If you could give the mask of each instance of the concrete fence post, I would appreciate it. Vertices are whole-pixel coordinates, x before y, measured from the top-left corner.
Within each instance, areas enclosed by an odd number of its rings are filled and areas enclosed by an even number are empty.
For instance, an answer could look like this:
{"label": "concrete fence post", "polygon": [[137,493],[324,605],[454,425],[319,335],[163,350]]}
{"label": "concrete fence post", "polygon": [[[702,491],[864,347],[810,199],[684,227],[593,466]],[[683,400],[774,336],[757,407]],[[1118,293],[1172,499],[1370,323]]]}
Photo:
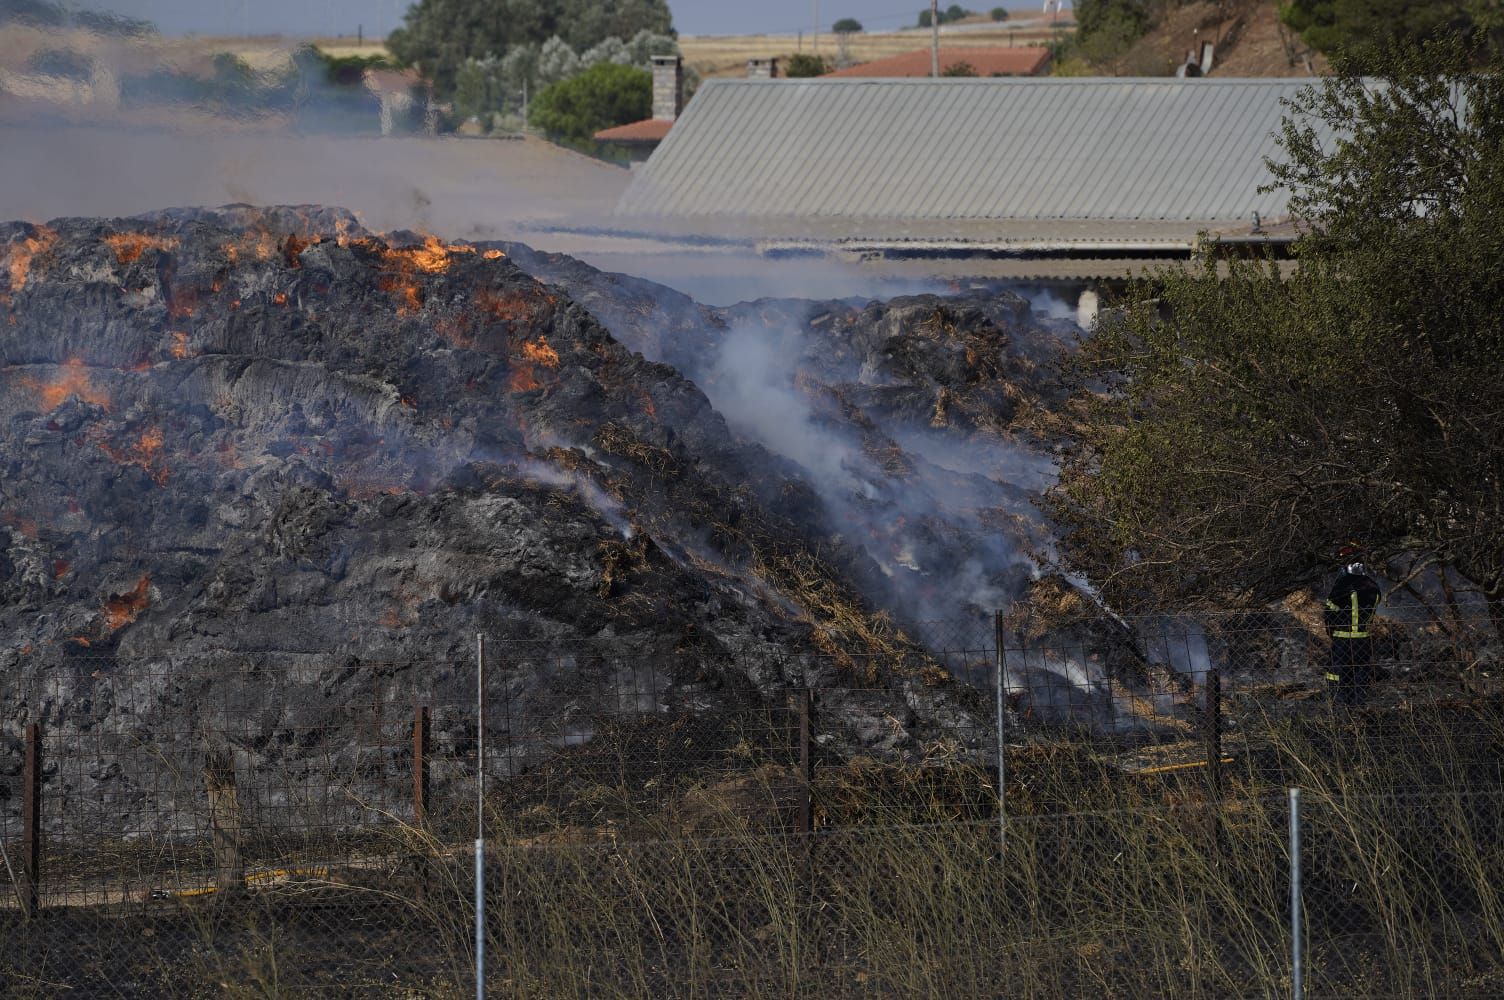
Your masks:
{"label": "concrete fence post", "polygon": [[246,870],[242,847],[242,811],[239,801],[234,767],[233,752],[226,748],[211,748],[205,757],[204,776],[207,790],[216,888],[221,895],[233,895],[244,891]]}

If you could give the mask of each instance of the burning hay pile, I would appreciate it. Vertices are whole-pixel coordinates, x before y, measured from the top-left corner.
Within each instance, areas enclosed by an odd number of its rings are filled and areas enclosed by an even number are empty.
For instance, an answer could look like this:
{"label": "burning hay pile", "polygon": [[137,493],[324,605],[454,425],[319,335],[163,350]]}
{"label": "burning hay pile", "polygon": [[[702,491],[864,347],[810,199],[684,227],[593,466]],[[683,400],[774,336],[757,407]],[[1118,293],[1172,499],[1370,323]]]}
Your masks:
{"label": "burning hay pile", "polygon": [[[905,728],[881,727],[896,750],[937,720],[957,718],[949,670],[894,619],[985,614],[1028,585],[1030,546],[1046,544],[1023,484],[989,473],[1023,454],[1004,439],[1055,343],[1013,296],[949,304],[929,296],[874,305],[762,303],[715,312],[644,284],[631,286],[523,248],[445,243],[413,234],[371,235],[341,210],[228,208],[113,219],[0,224],[0,455],[0,616],[1,707],[11,720],[42,709],[62,729],[195,709],[266,718],[266,734],[316,725],[330,706],[463,686],[471,633],[550,643],[609,635],[615,655],[649,659],[678,680],[731,677],[746,691],[849,675],[890,685]],[[216,669],[249,656],[280,663],[276,691],[215,688]],[[588,663],[546,656],[516,684],[560,685],[543,664],[580,671],[570,698],[589,701]],[[143,664],[175,682],[154,690],[97,687],[93,679]],[[770,351],[795,364],[803,381],[787,387]]]}

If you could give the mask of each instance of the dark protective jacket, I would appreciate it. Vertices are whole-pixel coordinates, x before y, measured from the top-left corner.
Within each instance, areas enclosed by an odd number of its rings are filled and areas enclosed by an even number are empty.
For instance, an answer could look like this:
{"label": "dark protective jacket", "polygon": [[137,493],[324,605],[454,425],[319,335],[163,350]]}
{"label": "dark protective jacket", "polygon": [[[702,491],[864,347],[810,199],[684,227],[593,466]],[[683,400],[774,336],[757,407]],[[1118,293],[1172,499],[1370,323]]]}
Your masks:
{"label": "dark protective jacket", "polygon": [[1370,576],[1344,572],[1336,581],[1325,604],[1325,620],[1328,636],[1334,639],[1367,639],[1370,635],[1370,624],[1381,598],[1381,588]]}

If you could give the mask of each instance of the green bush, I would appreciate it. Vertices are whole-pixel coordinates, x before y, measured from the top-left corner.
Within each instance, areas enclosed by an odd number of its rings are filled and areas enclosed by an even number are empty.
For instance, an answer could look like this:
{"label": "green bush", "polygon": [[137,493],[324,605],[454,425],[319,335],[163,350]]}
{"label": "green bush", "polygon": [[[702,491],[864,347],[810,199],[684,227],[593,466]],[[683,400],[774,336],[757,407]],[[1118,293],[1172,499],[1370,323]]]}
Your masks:
{"label": "green bush", "polygon": [[952,63],[943,68],[941,72],[941,76],[948,77],[977,77],[979,74],[973,65],[963,60]]}
{"label": "green bush", "polygon": [[864,31],[862,24],[855,19],[850,17],[837,20],[832,27],[833,31],[838,34],[845,33],[858,33]]}
{"label": "green bush", "polygon": [[808,78],[821,76],[829,72],[831,67],[822,57],[804,53],[797,53],[789,58],[785,68],[785,75],[790,78]]}
{"label": "green bush", "polygon": [[467,59],[480,59],[492,54],[503,55],[520,46],[540,46],[555,36],[576,53],[587,51],[608,38],[630,39],[641,32],[673,35],[671,14],[665,0],[552,0],[546,4],[530,0],[419,0],[406,12],[404,25],[388,37],[388,47],[403,64],[414,65],[431,80],[442,97],[451,97],[459,69]]}
{"label": "green bush", "polygon": [[597,131],[647,118],[652,112],[652,77],[650,72],[635,67],[603,62],[542,91],[531,105],[529,116],[531,124],[556,137],[584,142],[590,140]]}
{"label": "green bush", "polygon": [[989,13],[992,21],[997,22],[1002,22],[1008,20],[1009,16],[1008,10],[1003,7],[993,7]]}

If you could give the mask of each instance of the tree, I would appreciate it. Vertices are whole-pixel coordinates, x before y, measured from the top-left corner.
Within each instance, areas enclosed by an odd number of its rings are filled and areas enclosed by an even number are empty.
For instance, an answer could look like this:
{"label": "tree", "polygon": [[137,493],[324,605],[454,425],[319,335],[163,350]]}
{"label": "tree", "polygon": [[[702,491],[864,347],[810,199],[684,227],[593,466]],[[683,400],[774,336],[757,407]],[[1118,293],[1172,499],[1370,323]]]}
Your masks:
{"label": "tree", "polygon": [[995,22],[1003,22],[1009,19],[1009,11],[1003,7],[993,7],[989,13],[990,19]]}
{"label": "tree", "polygon": [[569,79],[553,84],[541,92],[530,107],[529,122],[553,136],[582,142],[590,140],[599,130],[648,118],[652,110],[652,73],[639,68],[612,63],[600,63]]}
{"label": "tree", "polygon": [[941,15],[941,19],[942,23],[949,23],[963,20],[974,13],[956,4],[952,4],[945,9]]}
{"label": "tree", "polygon": [[539,46],[556,36],[576,54],[589,49],[609,37],[627,39],[644,30],[660,34],[672,34],[672,22],[666,0],[419,0],[406,13],[403,26],[388,37],[388,48],[404,63],[414,65],[434,82],[435,88],[443,97],[452,94],[460,66],[469,58],[482,58],[494,52],[504,55],[519,44]]}
{"label": "tree", "polygon": [[1343,47],[1362,49],[1469,35],[1480,27],[1498,27],[1499,17],[1498,5],[1488,0],[1429,0],[1417,3],[1412,0],[1285,0],[1279,11],[1281,19],[1299,34],[1308,45],[1320,51],[1331,53]]}
{"label": "tree", "polygon": [[1103,29],[1121,33],[1126,29],[1135,39],[1147,29],[1150,22],[1149,0],[1075,0],[1073,6],[1077,29],[1077,38],[1084,42]]}
{"label": "tree", "polygon": [[848,17],[837,20],[832,27],[833,32],[840,34],[859,33],[865,31],[860,22],[853,18]]}
{"label": "tree", "polygon": [[[1100,584],[1106,596],[1123,607],[1272,600],[1316,579],[1329,567],[1335,544],[1352,537],[1367,543],[1371,564],[1419,553],[1473,581],[1487,595],[1497,624],[1504,627],[1504,382],[1498,375],[1504,351],[1504,270],[1496,266],[1504,247],[1504,69],[1497,58],[1473,72],[1467,45],[1453,42],[1386,56],[1383,87],[1369,87],[1352,61],[1337,59],[1338,75],[1310,88],[1294,104],[1281,132],[1282,159],[1270,167],[1310,232],[1296,244],[1298,267],[1286,276],[1273,261],[1233,262],[1224,278],[1210,255],[1192,273],[1167,272],[1132,294],[1084,348],[1076,370],[1080,389],[1065,427],[1072,449],[1049,505],[1064,533],[1065,559]],[[1345,140],[1324,143],[1319,125]]]}
{"label": "tree", "polygon": [[796,53],[789,58],[785,66],[785,76],[792,78],[804,78],[817,77],[830,72],[830,66],[822,57],[806,53]]}
{"label": "tree", "polygon": [[[919,11],[917,23],[918,27],[925,28],[932,27],[931,11],[927,7]],[[941,20],[943,24],[943,15]]]}

